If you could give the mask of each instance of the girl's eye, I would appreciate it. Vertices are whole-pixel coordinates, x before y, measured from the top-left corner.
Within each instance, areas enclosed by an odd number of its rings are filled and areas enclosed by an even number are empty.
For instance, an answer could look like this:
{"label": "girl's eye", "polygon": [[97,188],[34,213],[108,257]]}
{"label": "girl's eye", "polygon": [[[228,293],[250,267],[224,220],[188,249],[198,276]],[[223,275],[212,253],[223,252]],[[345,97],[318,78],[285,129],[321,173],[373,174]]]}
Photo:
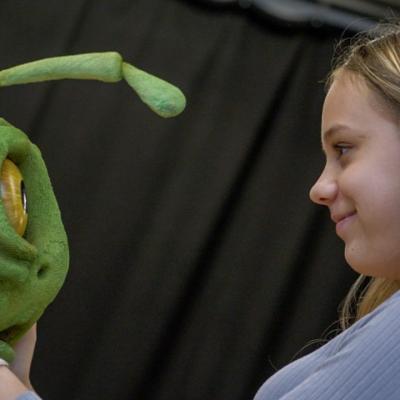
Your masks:
{"label": "girl's eye", "polygon": [[1,168],[0,175],[0,188],[1,196],[5,211],[10,223],[19,235],[23,236],[26,230],[28,219],[26,194],[22,175],[18,167],[9,159],[5,159]]}
{"label": "girl's eye", "polygon": [[337,153],[338,157],[339,158],[340,158],[348,153],[347,152],[351,149],[351,145],[342,143],[338,143],[333,146],[336,153]]}

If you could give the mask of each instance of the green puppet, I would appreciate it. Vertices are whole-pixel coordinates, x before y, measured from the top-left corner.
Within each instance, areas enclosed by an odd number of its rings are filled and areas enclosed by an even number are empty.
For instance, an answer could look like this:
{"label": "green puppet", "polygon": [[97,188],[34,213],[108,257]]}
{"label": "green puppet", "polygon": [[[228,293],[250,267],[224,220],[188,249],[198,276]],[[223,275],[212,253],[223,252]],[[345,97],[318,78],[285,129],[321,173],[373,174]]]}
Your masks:
{"label": "green puppet", "polygon": [[[45,164],[38,149],[22,131],[0,118],[0,248],[0,357],[10,362],[14,356],[12,346],[39,318],[58,293],[65,279],[69,262],[68,243],[56,199],[54,195]],[[51,80],[66,79],[92,79],[108,82],[115,82],[125,79],[142,100],[155,112],[162,117],[173,117],[182,112],[185,106],[185,97],[178,88],[123,61],[117,52],[106,52],[57,57],[35,61],[0,71],[0,86],[6,86]]]}

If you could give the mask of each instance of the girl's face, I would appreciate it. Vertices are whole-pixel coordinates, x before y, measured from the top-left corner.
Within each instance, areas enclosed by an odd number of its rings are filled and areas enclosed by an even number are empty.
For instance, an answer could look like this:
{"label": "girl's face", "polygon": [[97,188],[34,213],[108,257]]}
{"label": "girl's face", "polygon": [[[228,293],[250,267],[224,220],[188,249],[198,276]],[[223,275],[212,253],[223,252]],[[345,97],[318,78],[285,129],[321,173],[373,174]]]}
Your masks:
{"label": "girl's face", "polygon": [[326,96],[322,116],[322,145],[326,158],[326,165],[321,175],[310,191],[311,200],[329,208],[332,219],[336,225],[336,233],[345,242],[345,257],[350,266],[358,272],[370,276],[400,279],[400,125],[394,114],[375,93],[370,90],[362,79],[348,72],[340,71]]}

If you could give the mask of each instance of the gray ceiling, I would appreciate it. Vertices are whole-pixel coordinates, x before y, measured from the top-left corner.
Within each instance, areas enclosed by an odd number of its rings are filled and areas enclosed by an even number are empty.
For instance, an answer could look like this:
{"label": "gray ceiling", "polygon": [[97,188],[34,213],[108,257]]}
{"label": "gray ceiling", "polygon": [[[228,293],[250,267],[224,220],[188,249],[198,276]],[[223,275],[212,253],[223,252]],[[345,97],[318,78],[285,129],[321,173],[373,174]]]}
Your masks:
{"label": "gray ceiling", "polygon": [[353,31],[358,31],[368,29],[375,25],[377,21],[384,19],[400,16],[400,0],[197,0],[201,2],[216,5],[227,5],[239,7],[246,9],[253,9],[269,17],[285,23],[301,25],[308,25],[316,27],[326,26]]}

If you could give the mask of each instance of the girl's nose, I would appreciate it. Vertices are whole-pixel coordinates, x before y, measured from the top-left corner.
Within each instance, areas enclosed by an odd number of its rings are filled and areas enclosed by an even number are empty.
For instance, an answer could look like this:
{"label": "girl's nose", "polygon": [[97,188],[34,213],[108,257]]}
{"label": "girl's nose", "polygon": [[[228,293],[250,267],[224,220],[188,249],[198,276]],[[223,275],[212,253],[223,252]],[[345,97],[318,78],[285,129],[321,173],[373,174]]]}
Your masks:
{"label": "girl's nose", "polygon": [[336,180],[331,177],[328,177],[324,171],[310,190],[309,195],[312,202],[319,204],[328,206],[336,197],[338,190],[337,184]]}

